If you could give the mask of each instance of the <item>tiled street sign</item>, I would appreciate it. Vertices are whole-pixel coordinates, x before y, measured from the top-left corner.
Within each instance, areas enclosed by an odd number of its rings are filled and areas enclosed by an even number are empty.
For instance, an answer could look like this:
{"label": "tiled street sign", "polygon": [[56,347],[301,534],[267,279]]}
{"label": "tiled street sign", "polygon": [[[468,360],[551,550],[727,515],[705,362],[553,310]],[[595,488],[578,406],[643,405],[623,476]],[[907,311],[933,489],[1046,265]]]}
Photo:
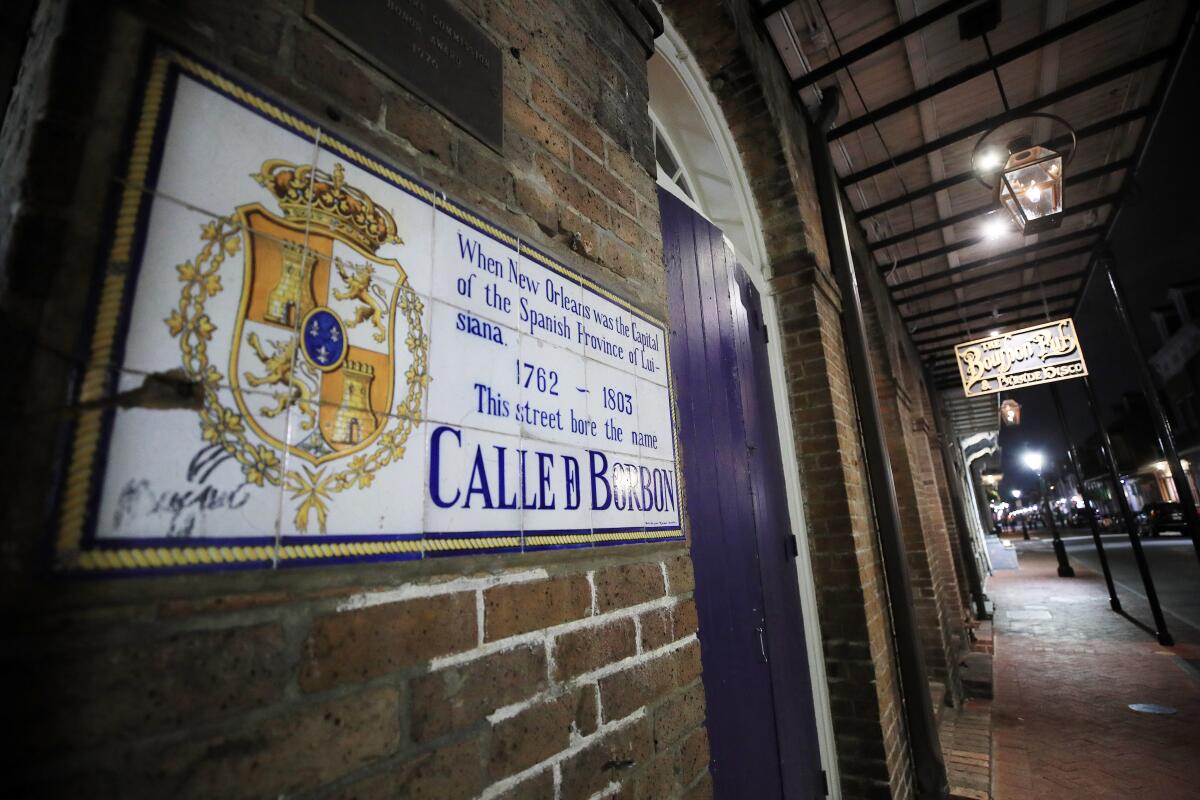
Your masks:
{"label": "tiled street sign", "polygon": [[169,408],[104,403],[80,416],[69,453],[59,514],[58,563],[65,568],[104,571],[266,566],[345,560],[387,560],[681,539],[671,387],[664,325],[510,233],[243,85],[179,53],[163,50],[153,60],[98,299],[89,366],[79,390],[84,402],[136,389],[152,375],[196,386],[196,402]]}

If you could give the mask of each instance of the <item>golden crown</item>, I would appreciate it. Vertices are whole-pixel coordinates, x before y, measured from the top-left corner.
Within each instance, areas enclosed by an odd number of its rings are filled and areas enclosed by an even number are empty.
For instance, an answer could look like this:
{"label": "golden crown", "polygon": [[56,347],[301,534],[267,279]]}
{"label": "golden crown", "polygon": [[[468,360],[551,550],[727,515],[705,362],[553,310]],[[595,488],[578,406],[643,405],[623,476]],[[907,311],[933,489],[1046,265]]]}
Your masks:
{"label": "golden crown", "polygon": [[335,163],[332,175],[311,165],[297,165],[283,159],[271,159],[264,162],[259,172],[250,175],[261,185],[274,193],[285,216],[291,220],[305,221],[326,226],[341,233],[371,253],[387,243],[403,243],[397,233],[395,220],[389,212],[378,206],[365,192],[344,182],[344,167]]}

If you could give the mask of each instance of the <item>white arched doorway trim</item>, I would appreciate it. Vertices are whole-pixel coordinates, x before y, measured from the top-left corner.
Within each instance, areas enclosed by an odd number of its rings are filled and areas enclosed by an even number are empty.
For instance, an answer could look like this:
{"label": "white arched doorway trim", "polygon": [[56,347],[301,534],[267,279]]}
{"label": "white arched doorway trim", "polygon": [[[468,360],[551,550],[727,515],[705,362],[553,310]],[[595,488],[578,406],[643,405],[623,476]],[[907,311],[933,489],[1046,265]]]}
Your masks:
{"label": "white arched doorway trim", "polygon": [[726,239],[763,298],[764,321],[770,334],[767,348],[777,428],[779,432],[790,523],[800,545],[796,564],[822,768],[827,772],[830,797],[840,798],[840,785],[811,558],[803,510],[803,497],[781,345],[783,338],[775,298],[767,277],[767,252],[756,204],[730,129],[704,75],[679,34],[664,13],[664,33],[656,41],[656,53],[650,64],[650,113],[657,132],[661,132],[681,167],[694,197],[689,197],[672,181],[664,179],[659,168],[659,184],[726,233]]}

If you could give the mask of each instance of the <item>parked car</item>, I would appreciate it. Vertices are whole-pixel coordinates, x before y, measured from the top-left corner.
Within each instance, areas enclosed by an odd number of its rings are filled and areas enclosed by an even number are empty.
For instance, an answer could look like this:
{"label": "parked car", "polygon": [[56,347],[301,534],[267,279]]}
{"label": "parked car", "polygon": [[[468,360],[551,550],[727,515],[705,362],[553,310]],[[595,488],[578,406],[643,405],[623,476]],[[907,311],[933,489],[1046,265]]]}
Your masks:
{"label": "parked car", "polygon": [[1145,505],[1138,515],[1141,536],[1158,536],[1165,530],[1186,531],[1186,522],[1182,505],[1174,502],[1156,502]]}
{"label": "parked car", "polygon": [[1089,508],[1074,508],[1069,512],[1068,519],[1068,525],[1072,528],[1076,528],[1089,527]]}

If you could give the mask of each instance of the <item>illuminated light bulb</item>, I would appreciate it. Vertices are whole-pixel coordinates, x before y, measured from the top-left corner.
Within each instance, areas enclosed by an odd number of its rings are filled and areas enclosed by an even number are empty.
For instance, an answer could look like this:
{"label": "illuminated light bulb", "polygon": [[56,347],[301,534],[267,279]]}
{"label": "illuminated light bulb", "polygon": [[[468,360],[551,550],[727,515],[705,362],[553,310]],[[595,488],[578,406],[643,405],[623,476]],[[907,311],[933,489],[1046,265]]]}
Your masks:
{"label": "illuminated light bulb", "polygon": [[976,163],[977,169],[982,172],[987,172],[995,169],[1001,165],[1001,157],[999,152],[995,150],[987,150],[982,153]]}
{"label": "illuminated light bulb", "polygon": [[1042,196],[1042,191],[1038,185],[1035,184],[1025,191],[1025,197],[1032,203],[1038,203]]}
{"label": "illuminated light bulb", "polygon": [[1002,219],[998,218],[994,218],[987,221],[983,227],[983,232],[986,238],[991,239],[997,239],[1006,233],[1008,227]]}

